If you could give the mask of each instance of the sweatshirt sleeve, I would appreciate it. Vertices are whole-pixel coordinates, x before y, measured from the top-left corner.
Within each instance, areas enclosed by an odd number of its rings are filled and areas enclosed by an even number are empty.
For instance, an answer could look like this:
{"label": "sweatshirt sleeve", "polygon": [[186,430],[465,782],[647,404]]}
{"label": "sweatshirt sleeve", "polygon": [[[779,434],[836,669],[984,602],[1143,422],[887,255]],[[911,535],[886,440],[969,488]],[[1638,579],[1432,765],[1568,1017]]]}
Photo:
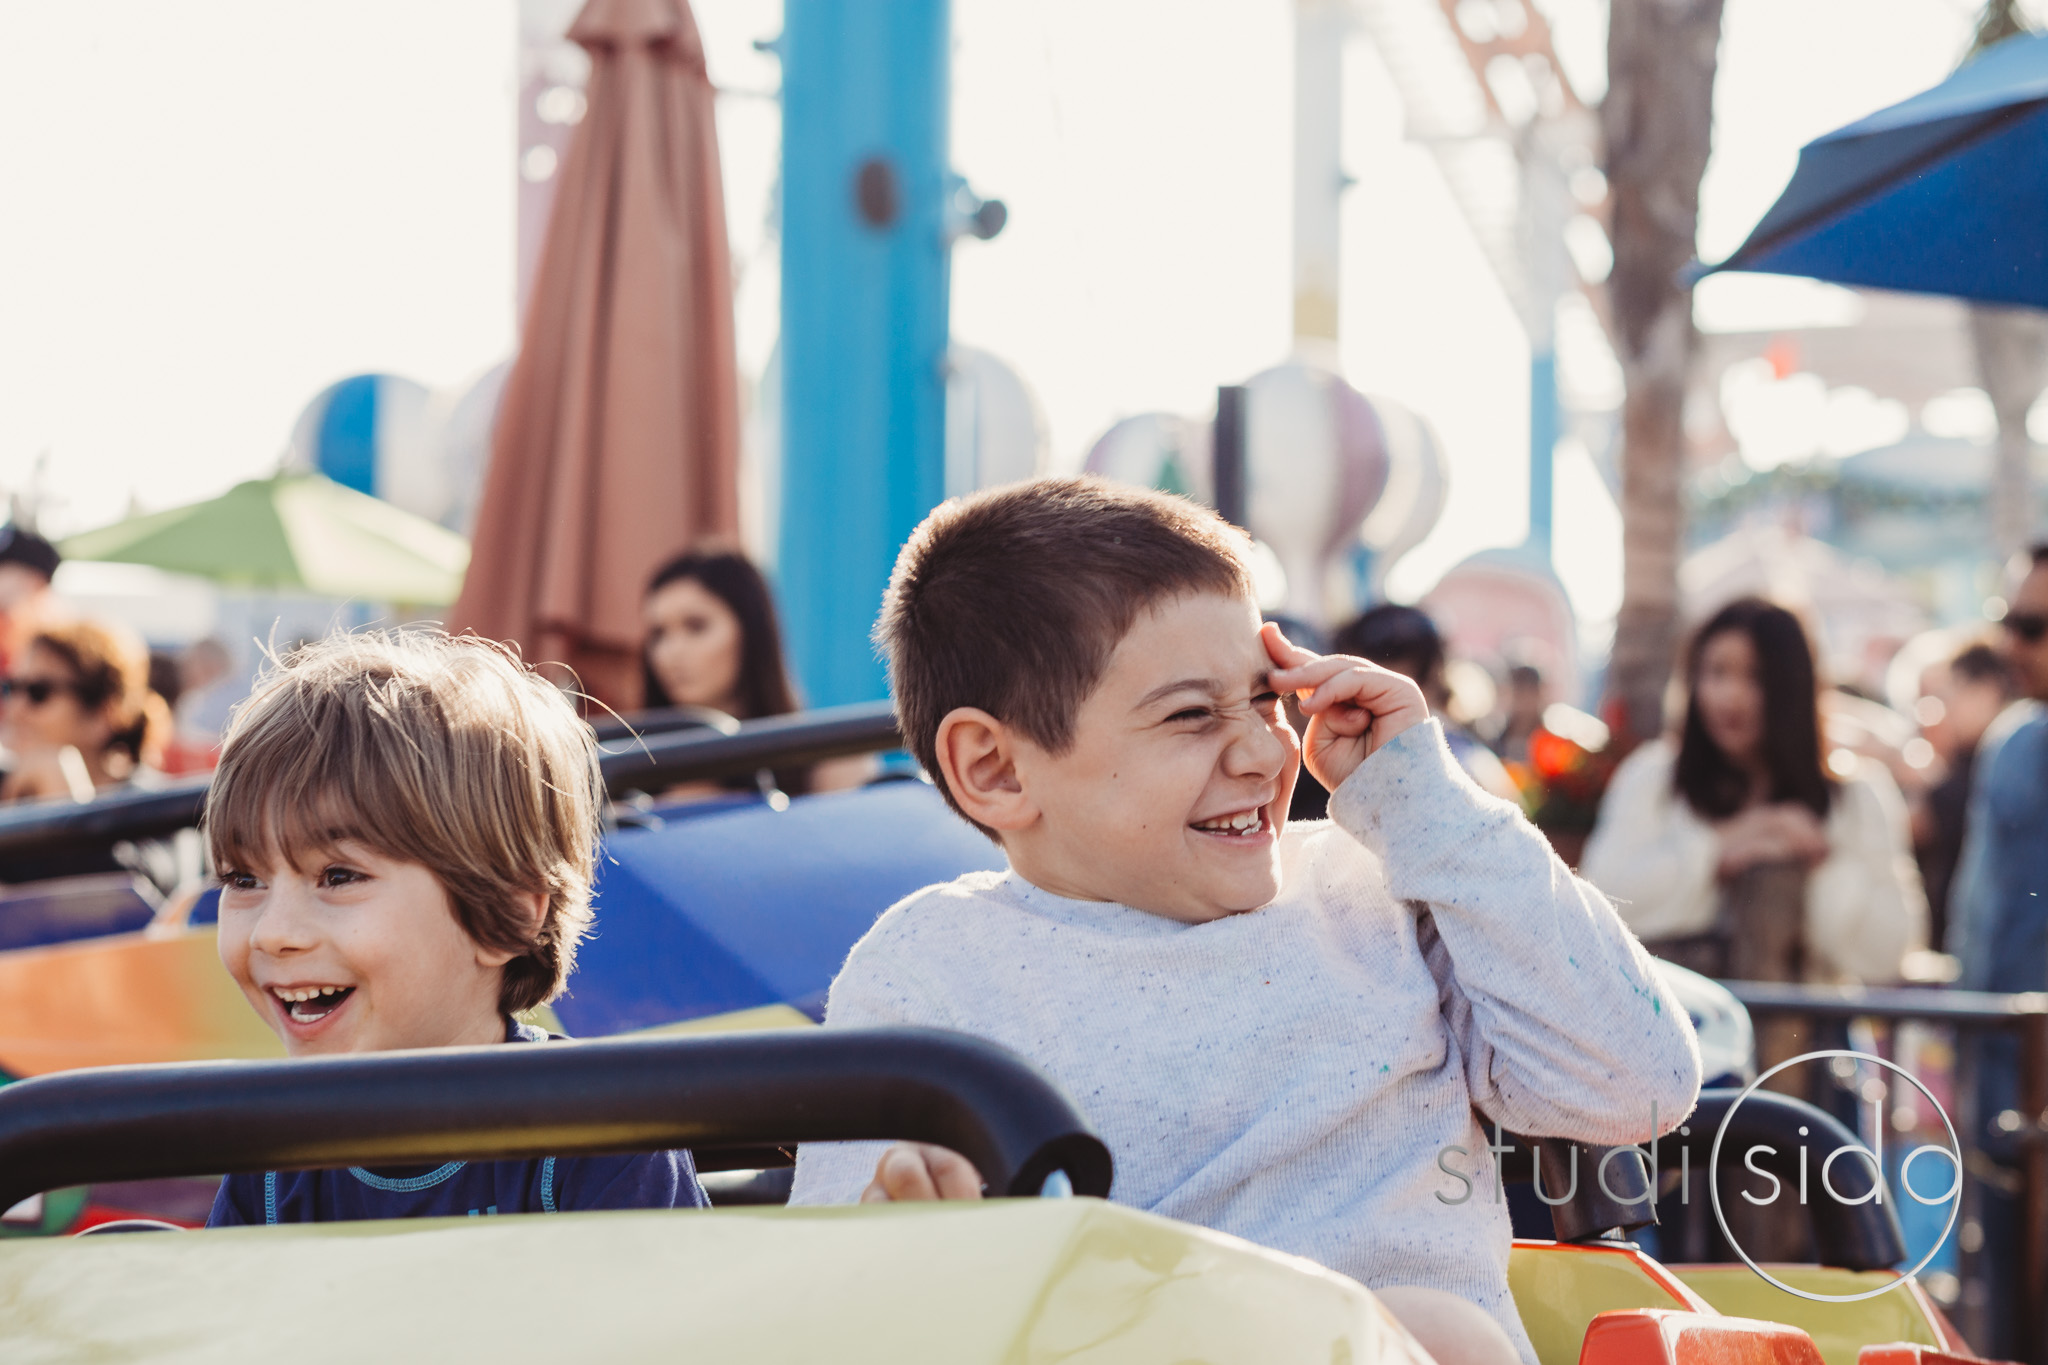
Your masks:
{"label": "sweatshirt sleeve", "polygon": [[[826,1009],[825,1028],[906,1025],[958,1028],[958,1024],[932,988],[887,952],[886,920],[855,948],[831,986]],[[880,1156],[892,1145],[886,1142],[807,1143],[799,1146],[790,1205],[855,1204],[872,1179]]]}
{"label": "sweatshirt sleeve", "polygon": [[1478,790],[1457,768],[1435,720],[1402,733],[1363,763],[1332,797],[1331,812],[1337,823],[1381,859],[1390,891],[1424,918],[1419,937],[1443,996],[1444,1018],[1458,1042],[1474,1106],[1519,1133],[1609,1144],[1644,1141],[1654,1102],[1661,1131],[1674,1127],[1695,1105],[1701,1077],[1697,1046],[1688,1017],[1656,975],[1650,958],[1598,890],[1572,874],[1515,806]]}

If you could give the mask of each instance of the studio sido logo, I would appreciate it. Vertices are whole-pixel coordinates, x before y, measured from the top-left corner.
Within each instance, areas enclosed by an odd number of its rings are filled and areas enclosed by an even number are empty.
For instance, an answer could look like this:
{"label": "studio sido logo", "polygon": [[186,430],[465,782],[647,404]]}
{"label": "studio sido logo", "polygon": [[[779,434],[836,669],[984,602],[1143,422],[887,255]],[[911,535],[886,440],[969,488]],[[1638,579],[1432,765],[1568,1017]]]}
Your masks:
{"label": "studio sido logo", "polygon": [[[1924,1206],[1951,1205],[1943,1231],[1917,1263],[1896,1279],[1861,1293],[1835,1295],[1800,1289],[1769,1274],[1742,1248],[1724,1216],[1718,1178],[1707,1181],[1716,1222],[1731,1246],[1751,1270],[1783,1291],[1816,1302],[1849,1303],[1870,1299],[1900,1287],[1926,1267],[1954,1229],[1961,1206],[1962,1172],[1959,1141],[1950,1118],[1927,1087],[1902,1066],[1871,1054],[1839,1049],[1804,1053],[1771,1067],[1745,1088],[1723,1118],[1715,1134],[1708,1162],[1710,1176],[1718,1175],[1727,1128],[1742,1105],[1763,1083],[1795,1066],[1814,1061],[1842,1059],[1874,1065],[1894,1073],[1914,1087],[1940,1117],[1949,1137],[1949,1149],[1924,1143],[1907,1154],[1898,1168],[1898,1183],[1906,1195]],[[1825,1195],[1841,1204],[1884,1203],[1888,1190],[1883,1160],[1883,1117],[1880,1099],[1876,1124],[1877,1150],[1859,1145],[1837,1147],[1821,1161],[1818,1178]],[[1949,1161],[1953,1177],[1948,1189],[1937,1196],[1924,1196],[1911,1184],[1914,1163],[1930,1153]],[[1873,1173],[1869,1189],[1853,1198],[1837,1191],[1832,1176],[1838,1159],[1866,1161]],[[1773,1205],[1784,1192],[1781,1180],[1754,1164],[1758,1154],[1777,1156],[1776,1149],[1757,1143],[1743,1153],[1743,1167],[1771,1182],[1769,1194],[1760,1196],[1743,1189],[1740,1197],[1757,1206]],[[1808,1203],[1807,1154],[1803,1145],[1799,1152],[1798,1201]]]}
{"label": "studio sido logo", "polygon": [[[1924,1144],[1907,1153],[1897,1170],[1897,1183],[1907,1196],[1924,1206],[1951,1205],[1942,1234],[1910,1270],[1875,1288],[1857,1294],[1827,1294],[1798,1288],[1772,1276],[1740,1245],[1724,1214],[1718,1178],[1706,1180],[1717,1225],[1743,1262],[1758,1275],[1783,1291],[1815,1302],[1850,1303],[1870,1299],[1899,1287],[1923,1270],[1954,1230],[1961,1205],[1962,1173],[1959,1142],[1950,1118],[1927,1087],[1905,1069],[1880,1057],[1851,1050],[1820,1050],[1802,1054],[1772,1067],[1748,1085],[1728,1108],[1714,1134],[1706,1170],[1717,1178],[1725,1140],[1735,1116],[1761,1085],[1790,1068],[1814,1061],[1841,1059],[1869,1064],[1896,1073],[1921,1094],[1940,1118],[1949,1138],[1950,1148]],[[1797,1149],[1796,1198],[1804,1206],[1823,1196],[1843,1205],[1883,1204],[1892,1196],[1884,1163],[1883,1098],[1874,1098],[1876,1149],[1854,1142],[1839,1146],[1820,1159],[1817,1175],[1821,1196],[1810,1191],[1810,1156],[1803,1142]],[[1785,1173],[1790,1163],[1773,1145],[1752,1142],[1741,1154],[1742,1168],[1769,1183],[1765,1194],[1740,1189],[1739,1196],[1753,1206],[1769,1206],[1788,1195],[1785,1181],[1757,1161],[1759,1157],[1773,1158],[1768,1164]],[[1640,1194],[1625,1197],[1609,1186],[1609,1163],[1624,1152],[1636,1153],[1652,1176],[1658,1169],[1658,1124],[1653,1106],[1647,1152],[1635,1147],[1611,1147],[1593,1172],[1601,1193],[1619,1204],[1638,1204],[1653,1197],[1654,1182]],[[1947,1159],[1953,1176],[1949,1188],[1939,1195],[1924,1195],[1911,1183],[1915,1163],[1929,1154]],[[1456,1197],[1439,1191],[1434,1196],[1445,1205],[1465,1205],[1474,1195],[1474,1175],[1451,1164],[1450,1156],[1470,1156],[1465,1146],[1451,1145],[1438,1152],[1437,1167],[1465,1187]],[[1540,1161],[1533,1192],[1545,1205],[1557,1206],[1572,1202],[1578,1191],[1577,1149],[1573,1149],[1568,1186],[1562,1195],[1552,1196],[1543,1189]],[[1497,1127],[1493,1143],[1484,1148],[1493,1158],[1495,1203],[1502,1198],[1501,1158],[1516,1148],[1503,1140]],[[1846,1194],[1836,1187],[1860,1162],[1870,1173],[1869,1188],[1858,1194]],[[1681,1147],[1681,1179],[1690,1171],[1690,1144]],[[1809,1136],[1802,1124],[1799,1137]]]}

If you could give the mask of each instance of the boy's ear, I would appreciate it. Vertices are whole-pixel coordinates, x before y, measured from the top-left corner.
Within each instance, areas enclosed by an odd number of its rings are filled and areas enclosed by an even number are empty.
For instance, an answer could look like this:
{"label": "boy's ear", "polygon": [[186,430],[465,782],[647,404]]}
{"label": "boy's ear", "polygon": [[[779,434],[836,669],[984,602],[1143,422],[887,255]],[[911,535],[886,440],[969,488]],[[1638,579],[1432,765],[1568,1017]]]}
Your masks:
{"label": "boy's ear", "polygon": [[[511,908],[523,917],[531,932],[537,931],[544,918],[548,897],[546,891],[512,892]],[[472,942],[478,964],[487,969],[503,966],[522,954],[515,951],[496,948]]]}
{"label": "boy's ear", "polygon": [[1016,762],[1019,737],[1006,724],[979,708],[959,707],[948,713],[938,725],[934,755],[946,786],[964,812],[975,821],[998,832],[1023,830],[1036,822],[1040,814],[1019,781]]}

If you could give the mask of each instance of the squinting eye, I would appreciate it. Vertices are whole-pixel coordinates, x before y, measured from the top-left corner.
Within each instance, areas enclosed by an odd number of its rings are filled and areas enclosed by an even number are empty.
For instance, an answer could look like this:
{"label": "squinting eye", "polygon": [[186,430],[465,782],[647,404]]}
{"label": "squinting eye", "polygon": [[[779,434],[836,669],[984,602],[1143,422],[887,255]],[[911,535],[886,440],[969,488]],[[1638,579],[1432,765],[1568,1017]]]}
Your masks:
{"label": "squinting eye", "polygon": [[1210,715],[1207,710],[1199,708],[1189,708],[1175,713],[1168,718],[1170,722],[1196,721],[1205,719]]}
{"label": "squinting eye", "polygon": [[1257,695],[1252,699],[1254,706],[1269,707],[1278,704],[1281,699],[1277,692],[1268,690]]}

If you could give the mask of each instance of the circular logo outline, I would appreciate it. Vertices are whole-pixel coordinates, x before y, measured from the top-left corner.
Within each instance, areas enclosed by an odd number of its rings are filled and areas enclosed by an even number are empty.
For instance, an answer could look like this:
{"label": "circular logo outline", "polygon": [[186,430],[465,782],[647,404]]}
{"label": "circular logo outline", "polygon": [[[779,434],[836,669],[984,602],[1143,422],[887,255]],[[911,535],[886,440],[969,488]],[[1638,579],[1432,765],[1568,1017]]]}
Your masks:
{"label": "circular logo outline", "polygon": [[[1894,1290],[1918,1275],[1931,1261],[1952,1234],[1961,1210],[1961,1144],[1950,1117],[1925,1085],[1904,1068],[1883,1058],[1849,1049],[1826,1049],[1801,1054],[1771,1067],[1746,1086],[1717,1127],[1709,1157],[1707,1182],[1711,1203],[1718,1227],[1746,1266],[1762,1278],[1783,1291],[1814,1302],[1837,1303],[1860,1302]],[[1885,1285],[1852,1295],[1833,1295],[1799,1289],[1781,1281],[1760,1267],[1740,1244],[1729,1229],[1724,1216],[1717,1180],[1719,1158],[1728,1123],[1751,1094],[1770,1078],[1792,1066],[1809,1061],[1831,1058],[1846,1058],[1874,1063],[1899,1075],[1923,1095],[1942,1120],[1951,1142],[1950,1156],[1957,1164],[1958,1178],[1955,1184],[1951,1210],[1942,1234],[1916,1264]],[[1877,1168],[1873,1174],[1878,1188],[1883,1187],[1884,1172]]]}

